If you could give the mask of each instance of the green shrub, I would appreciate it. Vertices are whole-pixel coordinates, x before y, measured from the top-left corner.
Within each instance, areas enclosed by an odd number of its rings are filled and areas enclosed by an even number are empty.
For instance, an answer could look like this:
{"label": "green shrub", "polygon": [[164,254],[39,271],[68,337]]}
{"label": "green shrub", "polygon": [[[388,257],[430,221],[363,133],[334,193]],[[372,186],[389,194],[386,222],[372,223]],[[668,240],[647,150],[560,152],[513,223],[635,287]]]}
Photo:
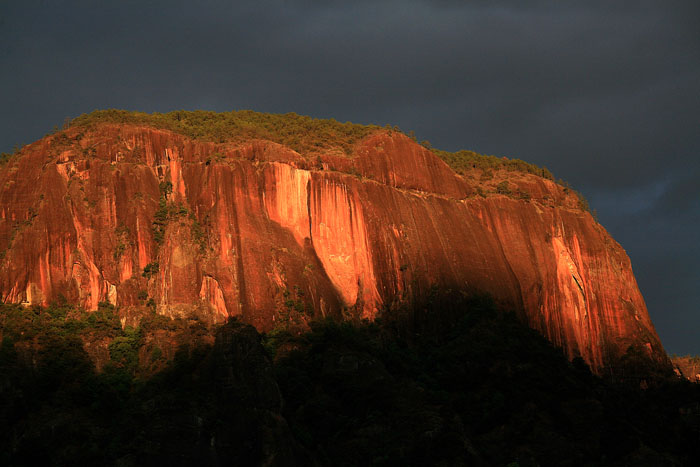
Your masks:
{"label": "green shrub", "polygon": [[159,182],[159,190],[161,194],[162,197],[166,197],[166,198],[172,193],[173,187],[172,183],[169,181]]}
{"label": "green shrub", "polygon": [[159,263],[157,262],[152,262],[150,263],[149,263],[145,266],[143,271],[142,276],[147,278],[150,279],[151,277],[159,272]]}
{"label": "green shrub", "polygon": [[142,336],[140,328],[126,327],[123,332],[123,335],[115,337],[109,345],[110,360],[115,364],[117,368],[122,368],[131,373],[134,372],[138,364],[138,350],[141,344]]}
{"label": "green shrub", "polygon": [[87,318],[87,325],[93,330],[110,335],[114,334],[121,331],[121,324],[113,306],[106,302],[101,302],[96,311],[88,313]]}
{"label": "green shrub", "polygon": [[163,353],[159,346],[154,346],[151,352],[151,362],[155,362],[161,360],[163,357]]}
{"label": "green shrub", "polygon": [[169,216],[169,212],[166,200],[163,196],[159,200],[159,207],[154,216],[154,220],[152,226],[154,236],[154,240],[157,244],[161,244],[163,242],[168,221]]}
{"label": "green shrub", "polygon": [[512,192],[509,187],[509,183],[508,182],[504,180],[498,184],[496,188],[496,193],[504,195],[508,195],[512,194]]}

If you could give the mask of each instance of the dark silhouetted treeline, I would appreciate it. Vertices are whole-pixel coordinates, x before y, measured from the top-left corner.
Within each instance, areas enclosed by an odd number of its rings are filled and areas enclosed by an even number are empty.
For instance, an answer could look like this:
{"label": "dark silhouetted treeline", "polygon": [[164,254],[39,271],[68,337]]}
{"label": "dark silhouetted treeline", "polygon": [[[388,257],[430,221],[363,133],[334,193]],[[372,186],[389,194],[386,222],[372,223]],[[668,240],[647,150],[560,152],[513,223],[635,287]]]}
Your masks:
{"label": "dark silhouetted treeline", "polygon": [[[64,306],[40,310],[2,305],[2,344],[0,348],[0,465],[489,465],[695,465],[700,437],[700,389],[687,381],[653,375],[644,383],[617,384],[594,376],[580,359],[569,362],[557,349],[510,314],[496,311],[488,299],[432,301],[414,310],[387,313],[375,323],[315,322],[307,334],[292,336],[281,329],[263,336],[250,326],[234,321],[218,328],[146,315],[141,326],[121,329],[117,311],[105,305],[93,315]],[[110,352],[99,373],[87,350],[97,338]],[[154,335],[159,335],[161,367],[152,366]],[[208,333],[210,340],[193,338]]]}

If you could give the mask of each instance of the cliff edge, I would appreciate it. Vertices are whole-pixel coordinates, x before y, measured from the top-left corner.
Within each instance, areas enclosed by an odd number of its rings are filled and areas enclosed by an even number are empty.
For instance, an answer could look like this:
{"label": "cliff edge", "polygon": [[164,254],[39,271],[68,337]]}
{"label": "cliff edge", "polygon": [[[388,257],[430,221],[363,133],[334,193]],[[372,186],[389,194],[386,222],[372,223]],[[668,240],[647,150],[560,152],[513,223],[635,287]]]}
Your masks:
{"label": "cliff edge", "polygon": [[500,306],[516,311],[524,322],[564,349],[569,358],[581,356],[597,373],[618,361],[630,346],[643,350],[654,362],[668,362],[639,290],[627,254],[563,186],[536,174],[504,168],[484,169],[475,165],[457,174],[433,152],[397,131],[372,127],[335,148],[329,144],[302,151],[255,134],[235,140],[208,141],[174,130],[136,122],[106,122],[76,125],[27,146],[0,167],[0,299],[6,303],[45,304],[62,297],[91,311],[103,300],[126,309],[155,306],[159,313],[174,316],[196,313],[215,323],[234,315],[264,332],[280,326],[303,326],[313,318],[329,316],[373,319],[384,311],[409,307],[438,291],[491,295]]}

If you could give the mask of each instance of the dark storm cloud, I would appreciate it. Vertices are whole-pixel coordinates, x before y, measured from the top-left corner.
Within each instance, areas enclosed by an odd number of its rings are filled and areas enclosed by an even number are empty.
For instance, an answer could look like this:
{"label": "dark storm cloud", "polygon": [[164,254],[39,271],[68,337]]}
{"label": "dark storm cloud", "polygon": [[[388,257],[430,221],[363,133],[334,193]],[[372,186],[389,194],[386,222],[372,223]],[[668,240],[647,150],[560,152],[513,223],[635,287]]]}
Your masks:
{"label": "dark storm cloud", "polygon": [[242,108],[273,112],[290,112],[368,123],[396,124],[443,149],[469,148],[480,152],[517,157],[546,166],[588,195],[604,224],[628,251],[661,337],[671,351],[700,352],[700,294],[694,266],[700,259],[695,237],[700,225],[698,199],[700,132],[700,2],[620,1],[557,2],[553,1],[387,1],[151,2],[100,2],[0,1],[0,150],[8,150],[16,143],[33,141],[69,116],[107,107],[152,111],[205,108],[218,111]]}

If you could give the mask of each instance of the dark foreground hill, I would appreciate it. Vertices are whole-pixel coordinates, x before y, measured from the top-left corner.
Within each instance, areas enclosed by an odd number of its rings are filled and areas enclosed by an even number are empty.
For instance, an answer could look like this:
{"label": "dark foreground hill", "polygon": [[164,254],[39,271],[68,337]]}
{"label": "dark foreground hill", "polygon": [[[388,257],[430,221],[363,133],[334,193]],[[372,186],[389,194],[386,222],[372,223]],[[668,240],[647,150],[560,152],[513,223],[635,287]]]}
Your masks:
{"label": "dark foreground hill", "polygon": [[281,329],[261,336],[254,328],[235,320],[219,326],[208,326],[193,318],[171,320],[156,315],[144,316],[138,328],[121,328],[120,311],[104,303],[96,313],[82,312],[68,305],[26,309],[2,306],[2,345],[0,349],[0,465],[479,465],[693,465],[698,455],[700,418],[698,386],[654,374],[647,358],[630,347],[616,379],[594,377],[580,358],[571,362],[556,348],[509,313],[498,312],[489,299],[435,301],[410,314],[381,316],[375,323],[339,324],[328,320],[311,322],[311,332],[293,336]]}

